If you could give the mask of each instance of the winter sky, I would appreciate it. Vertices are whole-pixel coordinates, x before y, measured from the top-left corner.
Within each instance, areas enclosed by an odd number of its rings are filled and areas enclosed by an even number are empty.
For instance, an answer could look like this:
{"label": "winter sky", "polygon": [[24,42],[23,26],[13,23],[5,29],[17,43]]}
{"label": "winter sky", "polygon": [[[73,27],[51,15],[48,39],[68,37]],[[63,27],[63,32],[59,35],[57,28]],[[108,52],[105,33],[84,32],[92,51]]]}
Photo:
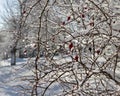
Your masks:
{"label": "winter sky", "polygon": [[3,15],[4,6],[5,0],[0,0],[0,27],[3,25],[1,24],[2,22],[1,16]]}
{"label": "winter sky", "polygon": [[0,0],[0,29],[2,26],[2,22],[3,22],[1,17],[4,17],[5,11],[5,6],[7,9],[6,2],[8,2],[8,4],[11,4],[15,1],[13,0]]}

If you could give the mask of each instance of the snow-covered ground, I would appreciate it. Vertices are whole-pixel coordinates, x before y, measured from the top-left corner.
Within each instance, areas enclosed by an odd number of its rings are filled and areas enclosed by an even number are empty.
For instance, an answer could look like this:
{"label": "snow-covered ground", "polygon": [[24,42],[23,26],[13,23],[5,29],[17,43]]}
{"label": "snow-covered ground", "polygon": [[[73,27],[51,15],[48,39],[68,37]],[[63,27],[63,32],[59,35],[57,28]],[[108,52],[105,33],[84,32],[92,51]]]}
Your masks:
{"label": "snow-covered ground", "polygon": [[[17,58],[17,65],[13,66],[10,66],[10,59],[6,60],[0,61],[0,66],[1,64],[0,69],[0,96],[30,96],[24,93],[26,92],[23,87],[23,85],[26,89],[28,87],[29,83],[25,81],[24,82],[25,77],[27,77],[28,75],[28,77],[32,75],[34,73],[27,67],[29,66],[25,66],[27,62],[28,58],[22,59]],[[61,88],[59,84],[59,82],[55,82],[50,88],[52,89],[48,91],[47,90],[47,94],[50,94],[48,95],[44,95],[47,96],[58,96],[57,93],[58,95],[61,91]],[[63,78],[69,81],[69,82],[73,81],[74,77],[73,78],[68,75],[70,75],[69,71],[65,73],[62,77]],[[116,70],[116,80],[120,81],[120,63],[118,63],[118,68]],[[69,61],[67,62],[71,61],[71,58],[70,57],[65,59],[61,60],[58,61],[59,57],[56,57],[57,62],[55,63],[63,63]],[[92,80],[88,83],[90,83],[94,85],[92,81],[93,78],[95,79],[95,78],[103,80],[100,78],[105,78],[105,76],[96,77],[94,74],[92,78],[89,79]],[[109,86],[109,84],[111,84],[110,86],[114,88],[114,85],[116,83],[110,80],[109,81],[107,86]],[[116,89],[112,89],[118,91],[120,90],[119,86],[115,85],[116,87]],[[59,71],[58,75],[63,74],[63,72],[61,71]],[[97,71],[97,69],[92,72],[99,72],[99,68]],[[46,81],[39,81],[43,83]],[[104,58],[100,58],[101,61]],[[111,70],[109,73],[112,74]],[[100,96],[104,96],[106,95],[102,95]],[[116,95],[114,96],[118,96],[120,95]],[[49,73],[52,74],[54,73]],[[84,89],[79,89],[82,90]],[[68,95],[71,96],[73,95]],[[74,95],[77,96],[79,95]],[[113,96],[115,95],[110,95]],[[66,70],[68,70],[67,68]],[[76,71],[78,71],[77,69]],[[48,79],[47,77],[46,79]],[[107,78],[106,80],[108,80]],[[97,94],[96,96],[98,96]]]}
{"label": "snow-covered ground", "polygon": [[[26,64],[30,63],[27,61],[30,59],[26,58],[24,59],[17,58],[17,62],[15,66],[11,66],[10,63],[10,59],[6,60],[4,60],[0,61],[0,96],[31,96],[26,94],[27,93],[24,89],[23,87],[30,89],[28,88],[30,88],[29,81],[28,83],[25,79],[33,74],[32,70],[31,70],[27,67],[30,65],[26,66]],[[53,84],[56,86],[52,86],[52,88],[53,90],[47,92],[47,94],[52,94],[56,93],[53,91],[58,90],[55,92],[59,92],[59,87],[57,82],[56,84]],[[55,96],[53,95],[47,95],[50,96]],[[33,57],[32,59],[34,59]]]}
{"label": "snow-covered ground", "polygon": [[23,68],[22,68],[24,64],[22,64],[26,62],[26,59],[17,59],[17,65],[15,66],[10,66],[10,59],[6,60],[4,60],[0,61],[0,95],[3,96],[23,96],[21,95],[20,94],[20,93],[18,89],[20,88],[16,88],[18,87],[16,86],[23,85],[25,84],[21,81],[20,80],[20,76],[26,74],[26,70]]}
{"label": "snow-covered ground", "polygon": [[[3,66],[10,66],[11,61],[10,57],[8,60],[2,60],[1,59],[0,64],[1,68]],[[17,65],[22,64],[27,62],[27,58],[18,58],[16,59],[17,63],[16,61]]]}

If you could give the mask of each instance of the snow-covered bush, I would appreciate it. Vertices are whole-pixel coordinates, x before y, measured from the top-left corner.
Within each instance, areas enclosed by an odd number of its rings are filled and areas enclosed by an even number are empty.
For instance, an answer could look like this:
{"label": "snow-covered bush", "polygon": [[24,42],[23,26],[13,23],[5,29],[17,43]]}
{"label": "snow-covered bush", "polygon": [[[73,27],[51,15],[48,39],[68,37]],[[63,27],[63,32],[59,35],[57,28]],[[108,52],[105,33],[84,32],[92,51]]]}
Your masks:
{"label": "snow-covered bush", "polygon": [[[111,9],[114,9],[114,5],[111,5],[111,0],[34,0],[30,0],[23,2],[19,0],[22,9],[21,14],[22,12],[22,25],[26,24],[29,31],[26,36],[28,41],[28,45],[34,42],[36,46],[36,52],[35,58],[29,58],[27,66],[33,73],[30,78],[24,79],[29,82],[30,89],[28,92],[29,95],[34,96],[93,96],[101,96],[103,95],[108,96],[112,96],[116,95],[120,91],[119,86],[120,88],[120,79],[118,73],[117,75],[119,63],[120,42],[119,44],[120,33],[119,28],[116,28],[116,22],[119,22],[119,18],[118,13],[116,13]],[[44,56],[41,60],[40,54],[44,49]],[[60,52],[60,48],[62,48],[62,52]],[[55,55],[59,52],[58,56]],[[27,27],[23,26],[23,29]]]}

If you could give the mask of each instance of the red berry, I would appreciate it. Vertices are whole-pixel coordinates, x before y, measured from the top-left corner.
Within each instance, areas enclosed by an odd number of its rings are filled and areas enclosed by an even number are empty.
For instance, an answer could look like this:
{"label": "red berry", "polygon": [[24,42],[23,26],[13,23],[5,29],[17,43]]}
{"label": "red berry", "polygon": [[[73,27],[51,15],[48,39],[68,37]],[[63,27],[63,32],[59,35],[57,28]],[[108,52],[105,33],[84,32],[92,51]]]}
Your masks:
{"label": "red berry", "polygon": [[63,24],[61,25],[65,25],[65,21],[61,23]]}
{"label": "red berry", "polygon": [[94,26],[94,22],[90,22],[89,24],[90,26]]}
{"label": "red berry", "polygon": [[27,50],[23,50],[25,51],[22,53],[27,54]]}
{"label": "red berry", "polygon": [[80,15],[82,16],[80,17],[85,18],[85,15],[83,14]]}
{"label": "red berry", "polygon": [[100,54],[100,50],[98,50],[95,52],[99,55]]}
{"label": "red berry", "polygon": [[84,9],[87,9],[87,7],[84,7]]}
{"label": "red berry", "polygon": [[53,43],[55,41],[55,37],[53,37],[52,39]]}
{"label": "red berry", "polygon": [[90,53],[92,50],[92,48],[90,46],[89,49]]}
{"label": "red berry", "polygon": [[25,12],[27,11],[23,11],[23,14],[27,13]]}
{"label": "red berry", "polygon": [[78,61],[78,55],[76,55],[75,58],[74,58],[77,63]]}
{"label": "red berry", "polygon": [[70,51],[73,47],[73,43],[70,43],[69,46]]}
{"label": "red berry", "polygon": [[26,51],[28,50],[24,50],[24,53],[28,52]]}
{"label": "red berry", "polygon": [[34,47],[38,46],[36,45],[35,43]]}
{"label": "red berry", "polygon": [[71,18],[72,17],[68,16],[67,20],[68,22]]}
{"label": "red berry", "polygon": [[115,23],[115,21],[112,22]]}

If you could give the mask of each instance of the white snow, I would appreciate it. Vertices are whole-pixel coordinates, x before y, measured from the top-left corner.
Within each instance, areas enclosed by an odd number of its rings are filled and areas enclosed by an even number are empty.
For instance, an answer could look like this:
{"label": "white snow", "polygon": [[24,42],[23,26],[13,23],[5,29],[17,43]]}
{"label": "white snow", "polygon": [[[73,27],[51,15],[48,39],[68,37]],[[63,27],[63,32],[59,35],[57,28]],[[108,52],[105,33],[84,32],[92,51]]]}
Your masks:
{"label": "white snow", "polygon": [[[25,76],[30,76],[34,73],[30,70],[26,68],[28,67],[23,66],[26,64],[28,58],[24,59],[21,59],[17,58],[17,65],[13,66],[10,66],[10,59],[6,60],[0,61],[0,66],[1,64],[0,69],[0,95],[3,96],[28,96],[30,95],[25,95],[21,94],[25,91],[19,86],[23,86],[27,87],[28,82],[27,82],[22,79],[25,79]],[[56,94],[61,92],[61,90],[59,84],[59,83],[55,82],[57,83],[54,83],[51,87],[50,86],[51,90],[47,91],[47,94]],[[54,58],[57,60],[56,63],[60,64],[61,63],[70,62],[71,60],[71,58],[69,57],[62,60],[63,59],[59,60],[58,59],[60,58],[58,57]],[[63,78],[67,80],[67,81],[71,81],[71,82],[75,79],[69,76],[71,74],[68,72],[66,73],[61,77]],[[120,73],[119,68],[117,68],[116,71],[117,74],[116,75],[117,80],[120,81],[120,75],[119,75]],[[99,63],[101,61],[107,61],[102,57],[98,58]],[[108,73],[112,75],[113,73],[111,70],[110,73],[109,70],[104,70],[108,72]],[[92,71],[98,73],[99,71],[99,69],[95,69],[95,70]],[[94,78],[98,78],[99,79],[98,77],[94,76],[89,80],[94,80]],[[60,73],[60,70],[58,74],[62,74],[63,72],[61,71]],[[114,81],[113,84],[111,82],[111,86],[115,85],[114,84]],[[58,96],[56,95],[47,95],[50,96]],[[118,63],[118,67],[120,66],[120,63]],[[93,83],[95,82],[91,81],[89,82],[93,82]],[[105,78],[104,75],[103,77]],[[45,81],[40,81],[43,82]],[[101,76],[100,78],[102,78]],[[118,88],[117,90],[119,90]],[[93,85],[94,87],[94,84]]]}
{"label": "white snow", "polygon": [[[33,74],[33,70],[31,70],[29,63],[33,62],[34,65],[34,63],[33,58],[29,60],[29,58],[17,58],[17,61],[15,66],[11,66],[10,64],[11,60],[10,59],[6,60],[1,60],[0,63],[0,95],[3,96],[28,96],[21,94],[24,92],[22,88],[19,86],[23,86],[27,87],[28,83],[28,82],[20,79],[25,79],[27,75],[28,77],[31,76]],[[72,67],[71,66],[74,58],[72,58],[70,54],[70,56],[66,55],[67,56],[57,56],[52,59],[54,59],[53,62],[54,63],[57,65],[68,64],[66,68],[69,70],[68,66]],[[59,84],[60,83],[56,82],[49,88],[52,89],[48,91],[47,94],[55,94],[60,93],[61,89]],[[100,56],[96,54],[94,55],[99,58],[96,59],[97,64],[98,62],[99,64],[99,66],[101,66],[105,63],[107,59],[101,55],[102,56]],[[70,82],[73,82],[75,80],[73,75],[72,77],[71,74],[72,73],[66,72],[63,76],[64,79]],[[115,76],[117,81],[120,81],[120,63],[117,64],[116,72]],[[89,81],[92,85],[93,83],[92,87],[93,85],[94,87],[94,79],[98,79],[105,78],[105,80],[109,80],[104,77],[106,76],[97,76],[97,77],[93,75],[92,78],[91,77]],[[74,39],[73,41],[72,39],[74,38],[71,36],[69,36],[65,38],[66,41],[72,40],[72,43],[79,44],[78,40]],[[94,73],[99,73],[100,71],[100,69],[99,68],[95,66],[94,70],[91,71]],[[109,47],[111,48],[112,47],[112,53],[115,53],[115,49],[116,50],[113,46],[109,46],[107,47],[106,48],[106,53],[108,53],[110,52],[107,52],[107,48],[109,49]],[[74,71],[79,72],[77,68],[77,63],[74,63]],[[108,72],[112,77],[114,72],[110,70],[104,70],[107,72]],[[58,70],[59,68],[54,69],[59,71],[58,72],[57,75],[59,75],[63,73],[62,71]],[[76,37],[82,34],[77,33],[74,33],[73,36]],[[109,84],[114,87],[115,82],[110,82]],[[90,61],[92,61],[94,56],[90,55],[91,59]],[[82,73],[84,74],[84,69],[81,69]],[[45,95],[48,96],[58,96],[56,95]],[[42,83],[46,83],[45,81],[41,81]],[[117,90],[119,90],[119,87],[116,87]],[[88,30],[83,30],[86,32],[88,32]],[[28,45],[30,46],[34,46],[33,43],[32,45]],[[87,43],[84,41],[83,39],[83,43]],[[80,79],[83,80],[80,83],[83,81],[84,81],[84,79]],[[73,57],[74,57],[75,54],[73,54]],[[49,72],[49,68],[47,71]],[[45,60],[44,58],[41,59]],[[52,72],[50,75],[53,74]],[[110,54],[105,54],[108,55]],[[26,65],[28,66],[23,66]],[[53,77],[52,79],[54,80]],[[90,39],[89,41],[91,41]],[[44,71],[43,69],[42,71]],[[79,75],[78,77],[80,77]],[[41,63],[41,60],[40,61]]]}

